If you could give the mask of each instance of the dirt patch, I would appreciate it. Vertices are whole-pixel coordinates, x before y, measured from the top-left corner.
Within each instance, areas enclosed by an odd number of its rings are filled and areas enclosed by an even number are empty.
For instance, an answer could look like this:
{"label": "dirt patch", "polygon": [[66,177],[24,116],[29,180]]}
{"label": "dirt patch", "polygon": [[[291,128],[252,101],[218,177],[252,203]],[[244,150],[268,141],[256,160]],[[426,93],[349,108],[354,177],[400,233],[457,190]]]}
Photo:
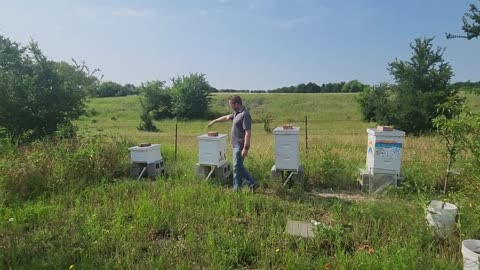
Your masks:
{"label": "dirt patch", "polygon": [[331,213],[328,212],[323,214],[318,218],[318,221],[324,224],[329,225],[333,225],[334,222],[333,221]]}
{"label": "dirt patch", "polygon": [[310,199],[323,198],[336,198],[347,201],[351,202],[362,203],[360,202],[376,201],[377,199],[373,197],[359,191],[342,191],[324,190],[320,190],[318,191],[313,191],[306,193],[307,195]]}
{"label": "dirt patch", "polygon": [[[377,201],[381,199],[370,194],[359,191],[343,190],[334,191],[331,189],[326,189],[324,190],[315,190],[309,191],[304,193],[305,198],[312,200],[316,200],[324,198],[325,199],[340,199],[348,202],[357,203],[363,203],[373,201]],[[275,189],[269,188],[264,188],[259,192],[267,195],[271,195],[276,194]]]}

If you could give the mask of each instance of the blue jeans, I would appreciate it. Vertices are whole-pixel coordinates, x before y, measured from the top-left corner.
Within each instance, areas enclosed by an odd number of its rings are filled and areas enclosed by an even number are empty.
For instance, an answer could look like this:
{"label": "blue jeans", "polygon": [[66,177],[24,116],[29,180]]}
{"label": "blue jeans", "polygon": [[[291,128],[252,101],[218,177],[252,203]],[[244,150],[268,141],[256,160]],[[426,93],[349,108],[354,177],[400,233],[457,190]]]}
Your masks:
{"label": "blue jeans", "polygon": [[237,190],[241,189],[242,183],[244,179],[247,183],[249,187],[254,187],[252,186],[256,184],[256,182],[246,169],[243,163],[244,159],[241,155],[242,149],[234,147],[233,150],[233,190]]}

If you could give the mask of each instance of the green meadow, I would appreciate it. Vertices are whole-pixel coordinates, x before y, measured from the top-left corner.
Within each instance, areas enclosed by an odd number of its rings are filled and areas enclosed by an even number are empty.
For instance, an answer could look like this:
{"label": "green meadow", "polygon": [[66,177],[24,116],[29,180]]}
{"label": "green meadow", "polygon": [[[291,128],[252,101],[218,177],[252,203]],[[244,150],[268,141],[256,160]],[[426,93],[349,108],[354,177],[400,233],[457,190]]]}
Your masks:
{"label": "green meadow", "polygon": [[[212,130],[228,134],[231,124],[223,123],[207,129],[208,120],[183,121],[169,120],[156,121],[159,132],[142,132],[137,130],[141,109],[138,96],[90,99],[88,103],[87,114],[74,123],[78,128],[78,138],[62,141],[44,140],[22,148],[4,144],[0,161],[0,269],[320,269],[462,269],[461,240],[480,237],[480,205],[477,198],[480,191],[480,181],[473,173],[466,159],[460,158],[454,167],[462,172],[451,180],[449,193],[443,195],[441,191],[447,160],[443,143],[435,134],[405,137],[401,170],[405,178],[401,186],[387,190],[383,195],[359,192],[357,181],[358,169],[365,166],[367,145],[366,129],[377,124],[363,122],[355,100],[357,94],[242,94],[243,100],[253,117],[252,144],[246,165],[261,186],[255,194],[246,190],[236,193],[228,186],[196,179],[193,168],[198,158],[197,136]],[[300,156],[306,175],[305,185],[288,187],[269,176],[274,160],[274,138],[271,129],[286,123],[301,127]],[[160,143],[169,176],[153,181],[128,179],[129,147],[143,142]],[[432,199],[445,200],[460,207],[455,233],[447,238],[436,237],[428,227],[425,218],[425,208]],[[306,221],[314,220],[324,224],[316,227],[316,236],[309,239],[288,235],[285,229],[288,219]],[[227,100],[229,94],[217,94],[212,97],[212,117],[230,113]],[[473,110],[480,111],[480,96],[466,94],[468,103]],[[178,129],[176,161],[175,156],[176,125]]]}

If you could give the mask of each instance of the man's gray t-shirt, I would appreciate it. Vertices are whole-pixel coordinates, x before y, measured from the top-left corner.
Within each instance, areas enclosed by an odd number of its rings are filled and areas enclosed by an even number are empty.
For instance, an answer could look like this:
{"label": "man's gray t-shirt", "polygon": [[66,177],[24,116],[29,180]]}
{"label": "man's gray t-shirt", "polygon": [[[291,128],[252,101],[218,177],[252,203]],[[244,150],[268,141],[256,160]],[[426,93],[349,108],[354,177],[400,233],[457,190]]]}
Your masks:
{"label": "man's gray t-shirt", "polygon": [[244,146],[245,130],[251,129],[251,117],[248,111],[244,108],[241,111],[232,113],[231,117],[233,120],[231,134],[231,143],[233,147],[239,148],[243,148]]}

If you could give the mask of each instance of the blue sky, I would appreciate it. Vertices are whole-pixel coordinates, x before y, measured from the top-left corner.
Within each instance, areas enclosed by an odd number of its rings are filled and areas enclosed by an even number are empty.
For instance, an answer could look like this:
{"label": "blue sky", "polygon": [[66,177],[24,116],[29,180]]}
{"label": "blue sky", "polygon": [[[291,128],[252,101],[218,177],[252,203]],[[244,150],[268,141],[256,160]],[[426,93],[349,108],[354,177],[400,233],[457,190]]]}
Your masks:
{"label": "blue sky", "polygon": [[356,79],[369,84],[393,81],[387,70],[387,64],[396,58],[405,59],[411,56],[409,45],[415,38],[436,36],[435,46],[447,47],[444,56],[451,64],[455,73],[454,81],[465,80],[480,80],[480,40],[446,40],[444,32],[461,34],[462,16],[468,9],[468,4],[479,2],[475,0],[347,0],[341,1],[323,0],[170,0],[106,1],[76,0],[10,1],[0,0],[0,34],[22,43],[33,39],[38,42],[44,53],[54,60],[85,60],[91,68],[100,68],[105,80],[137,84],[149,80],[167,80],[174,76],[191,72],[204,72],[213,87],[241,89],[269,89],[306,82],[327,83]]}

